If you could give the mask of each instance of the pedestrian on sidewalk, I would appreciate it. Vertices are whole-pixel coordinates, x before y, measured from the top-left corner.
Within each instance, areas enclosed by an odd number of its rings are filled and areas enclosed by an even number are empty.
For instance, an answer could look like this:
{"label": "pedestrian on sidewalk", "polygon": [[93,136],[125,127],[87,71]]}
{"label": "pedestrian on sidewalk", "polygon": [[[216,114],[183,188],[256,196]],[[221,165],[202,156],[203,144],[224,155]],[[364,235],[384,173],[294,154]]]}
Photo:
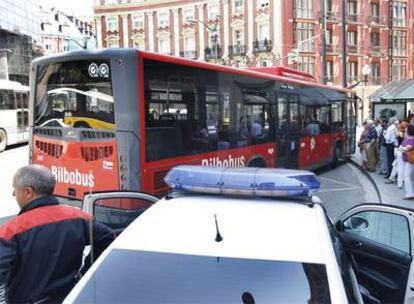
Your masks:
{"label": "pedestrian on sidewalk", "polygon": [[[94,257],[98,256],[114,240],[114,234],[111,229],[94,221],[90,215],[74,207],[60,205],[57,199],[52,195],[55,185],[54,175],[45,167],[38,165],[29,165],[18,170],[13,179],[13,193],[20,208],[19,214],[11,220],[0,226],[0,286],[4,287],[6,303],[61,303],[68,293],[74,286],[80,270],[85,246],[92,245]],[[88,257],[85,261],[86,267],[91,263]]]}
{"label": "pedestrian on sidewalk", "polygon": [[[393,168],[389,178],[387,179],[386,183],[394,183],[396,179],[398,188],[402,189],[403,187],[404,171],[404,166],[405,166],[401,149],[400,150],[397,146],[394,150],[394,154],[395,158],[393,162]],[[398,144],[402,143],[405,136],[405,134],[408,123],[403,121],[399,125],[396,130]]]}
{"label": "pedestrian on sidewalk", "polygon": [[399,124],[399,122],[396,117],[391,117],[389,121],[389,125],[384,135],[386,147],[387,155],[387,173],[386,178],[389,178],[391,174],[395,157],[394,156],[394,151],[395,147],[398,147],[398,142],[396,132],[396,130]]}
{"label": "pedestrian on sidewalk", "polygon": [[381,131],[378,140],[379,152],[379,156],[378,173],[381,175],[386,175],[388,170],[387,157],[387,152],[385,140],[384,135],[387,128],[387,124],[389,123],[385,120],[381,122],[382,126],[382,130]]}
{"label": "pedestrian on sidewalk", "polygon": [[366,156],[367,160],[366,168],[368,171],[375,172],[378,160],[377,149],[377,132],[375,128],[374,123],[371,119],[366,121],[367,130],[367,134],[366,136],[364,148],[366,152]]}
{"label": "pedestrian on sidewalk", "polygon": [[363,129],[358,142],[358,145],[361,157],[362,165],[364,169],[367,169],[367,156],[365,146],[368,133],[368,126],[366,121],[364,121],[362,125]]}
{"label": "pedestrian on sidewalk", "polygon": [[405,138],[400,148],[403,154],[404,168],[404,183],[406,195],[405,195],[404,199],[414,199],[414,164],[409,163],[407,156],[407,152],[414,149],[414,125],[408,125]]}

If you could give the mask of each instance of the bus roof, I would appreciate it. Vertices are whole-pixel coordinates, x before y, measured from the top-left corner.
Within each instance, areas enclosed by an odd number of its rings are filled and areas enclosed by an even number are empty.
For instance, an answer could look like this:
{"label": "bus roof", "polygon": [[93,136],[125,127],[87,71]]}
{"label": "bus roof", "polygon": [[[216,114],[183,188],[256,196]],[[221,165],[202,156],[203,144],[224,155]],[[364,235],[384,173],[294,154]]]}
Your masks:
{"label": "bus roof", "polygon": [[15,91],[28,92],[29,90],[29,86],[25,86],[20,83],[15,81],[11,81],[3,79],[0,79],[0,90],[11,90]]}
{"label": "bus roof", "polygon": [[174,56],[166,55],[144,51],[138,51],[138,53],[142,55],[143,58],[156,60],[186,65],[188,66],[205,68],[206,69],[219,71],[248,76],[257,77],[268,79],[276,80],[288,83],[317,87],[353,94],[355,93],[349,89],[336,87],[322,84],[310,79],[310,77],[306,80],[301,79],[296,75],[306,75],[304,73],[283,67],[283,70],[288,70],[298,72],[294,77],[287,77],[288,73],[280,73],[279,68],[273,67],[275,73],[270,73],[271,69],[255,68],[250,68],[242,69],[200,61],[193,60]]}
{"label": "bus roof", "polygon": [[[282,73],[278,72],[272,73],[270,69],[250,68],[242,69],[200,61],[173,56],[161,54],[129,48],[106,48],[108,49],[84,50],[79,50],[56,55],[46,56],[41,57],[34,60],[33,63],[58,62],[76,60],[88,59],[91,55],[97,58],[107,57],[126,56],[136,54],[142,58],[149,59],[195,67],[218,71],[248,76],[257,77],[279,81],[287,83],[317,87],[353,94],[355,93],[351,90],[322,84],[314,81],[310,81],[310,78],[303,77],[301,78],[296,76],[305,74],[299,71],[295,71],[295,77],[291,77],[291,73]],[[284,68],[283,69],[288,70],[288,68]],[[295,70],[289,69],[291,71]]]}

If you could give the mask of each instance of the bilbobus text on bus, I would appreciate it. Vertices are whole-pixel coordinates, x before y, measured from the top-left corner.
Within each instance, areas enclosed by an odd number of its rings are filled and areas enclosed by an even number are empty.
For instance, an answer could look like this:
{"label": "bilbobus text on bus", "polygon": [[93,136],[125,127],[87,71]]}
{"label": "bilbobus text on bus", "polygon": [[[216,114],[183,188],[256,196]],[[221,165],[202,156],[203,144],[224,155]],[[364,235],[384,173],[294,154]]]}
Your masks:
{"label": "bilbobus text on bus", "polygon": [[57,178],[56,195],[79,201],[87,191],[137,190],[159,195],[165,194],[168,188],[163,179],[171,167],[181,164],[199,164],[207,166],[245,166],[313,169],[333,162],[355,152],[355,98],[351,91],[318,84],[311,75],[285,68],[239,69],[130,49],[107,49],[92,51],[80,51],[36,59],[33,63],[31,89],[31,162],[48,166]]}
{"label": "bilbobus text on bus", "polygon": [[18,82],[6,80],[0,80],[0,152],[4,151],[8,145],[12,145],[29,141],[29,87],[23,85]]}

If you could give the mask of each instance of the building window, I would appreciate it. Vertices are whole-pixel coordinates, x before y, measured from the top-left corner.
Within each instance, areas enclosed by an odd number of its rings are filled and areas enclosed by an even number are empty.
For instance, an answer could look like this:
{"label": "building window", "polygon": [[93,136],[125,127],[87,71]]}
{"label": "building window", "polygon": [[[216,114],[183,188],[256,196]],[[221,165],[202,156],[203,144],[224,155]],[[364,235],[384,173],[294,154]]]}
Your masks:
{"label": "building window", "polygon": [[107,30],[110,31],[118,31],[118,18],[116,17],[108,17],[107,20]]}
{"label": "building window", "polygon": [[332,45],[333,43],[333,33],[332,29],[327,29],[326,34],[326,44],[328,45]]}
{"label": "building window", "polygon": [[352,62],[348,62],[347,66],[348,74],[348,82],[352,83],[353,82],[358,81],[358,62],[356,62],[350,61]]}
{"label": "building window", "polygon": [[194,20],[194,10],[192,9],[185,9],[184,12],[184,21],[186,22],[190,22]]}
{"label": "building window", "polygon": [[258,9],[264,8],[269,6],[269,0],[259,0],[257,1]]}
{"label": "building window", "polygon": [[110,48],[115,48],[119,47],[119,42],[116,40],[109,40],[107,43],[107,47]]}
{"label": "building window", "polygon": [[376,62],[373,62],[371,65],[371,72],[372,80],[373,84],[377,84],[377,85],[381,83],[380,78],[380,63]]}
{"label": "building window", "polygon": [[234,9],[235,13],[239,13],[243,12],[244,8],[243,10],[243,0],[234,0]]}
{"label": "building window", "polygon": [[159,53],[164,54],[170,54],[170,43],[169,39],[163,38],[165,39],[159,39]]}
{"label": "building window", "polygon": [[378,32],[371,32],[370,37],[371,42],[371,46],[375,47],[380,46],[380,33]]}
{"label": "building window", "polygon": [[306,23],[298,22],[297,25],[295,33],[296,35],[296,48],[300,51],[313,51],[314,49],[314,43],[313,39],[314,33],[314,27],[313,23]]}
{"label": "building window", "polygon": [[370,18],[372,22],[379,23],[379,4],[377,3],[370,3]]}
{"label": "building window", "polygon": [[185,50],[188,51],[194,51],[195,49],[195,41],[194,37],[185,37]]}
{"label": "building window", "polygon": [[142,16],[134,16],[133,19],[133,28],[136,29],[142,29],[144,26],[144,20]]}
{"label": "building window", "polygon": [[357,43],[357,32],[355,31],[348,31],[347,34],[347,42],[348,46],[355,46]]}
{"label": "building window", "polygon": [[168,13],[161,13],[162,14],[159,14],[158,18],[159,20],[159,24],[158,22],[159,27],[168,27],[169,25],[169,17]]}
{"label": "building window", "polygon": [[311,56],[299,56],[299,59],[297,63],[297,69],[304,72],[314,75],[315,69],[315,58]]}
{"label": "building window", "polygon": [[334,80],[333,76],[334,74],[334,65],[333,61],[327,61],[327,82],[332,82],[333,84]]}
{"label": "building window", "polygon": [[314,14],[314,0],[295,0],[295,14],[297,18],[301,18],[312,19]]}
{"label": "building window", "polygon": [[407,4],[403,2],[394,2],[393,5],[393,25],[396,26],[400,27],[404,27],[406,26],[407,8]]}
{"label": "building window", "polygon": [[358,11],[357,10],[357,1],[355,0],[348,0],[347,7],[347,11],[349,16],[357,16]]}
{"label": "building window", "polygon": [[234,35],[234,40],[236,45],[242,45],[243,43],[243,31],[239,30],[235,30]]}
{"label": "building window", "polygon": [[140,50],[145,50],[145,41],[143,40],[134,40],[133,43],[133,47]]}
{"label": "building window", "polygon": [[118,0],[106,0],[106,4],[117,4],[118,2]]}
{"label": "building window", "polygon": [[260,65],[261,67],[265,67],[269,66],[269,63],[267,59],[262,60],[260,61]]}
{"label": "building window", "polygon": [[393,34],[393,43],[392,47],[393,55],[398,56],[405,56],[406,54],[406,34],[408,34],[404,31],[394,31]]}
{"label": "building window", "polygon": [[209,19],[213,20],[217,19],[220,15],[219,9],[219,5],[213,5],[209,6]]}
{"label": "building window", "polygon": [[392,81],[405,79],[406,73],[406,60],[396,59],[392,61]]}
{"label": "building window", "polygon": [[259,34],[258,36],[260,41],[269,40],[269,25],[267,24],[260,24],[259,27]]}

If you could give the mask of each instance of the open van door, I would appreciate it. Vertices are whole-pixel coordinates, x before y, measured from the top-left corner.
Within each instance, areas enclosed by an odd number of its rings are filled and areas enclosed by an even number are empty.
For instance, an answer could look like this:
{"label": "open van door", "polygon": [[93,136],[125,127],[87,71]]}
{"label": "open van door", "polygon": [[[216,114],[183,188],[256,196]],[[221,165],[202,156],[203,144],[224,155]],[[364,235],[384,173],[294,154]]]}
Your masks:
{"label": "open van door", "polygon": [[125,228],[152,205],[159,200],[159,198],[145,193],[135,192],[106,192],[104,193],[97,193],[89,194],[84,197],[82,208],[84,211],[94,216],[96,221],[98,221],[108,226],[114,230],[117,235],[121,233]]}
{"label": "open van door", "polygon": [[342,238],[344,249],[350,257],[365,303],[414,303],[414,280],[412,263],[413,253],[414,211],[394,206],[371,204],[365,204],[354,207],[341,216],[334,226]]}

